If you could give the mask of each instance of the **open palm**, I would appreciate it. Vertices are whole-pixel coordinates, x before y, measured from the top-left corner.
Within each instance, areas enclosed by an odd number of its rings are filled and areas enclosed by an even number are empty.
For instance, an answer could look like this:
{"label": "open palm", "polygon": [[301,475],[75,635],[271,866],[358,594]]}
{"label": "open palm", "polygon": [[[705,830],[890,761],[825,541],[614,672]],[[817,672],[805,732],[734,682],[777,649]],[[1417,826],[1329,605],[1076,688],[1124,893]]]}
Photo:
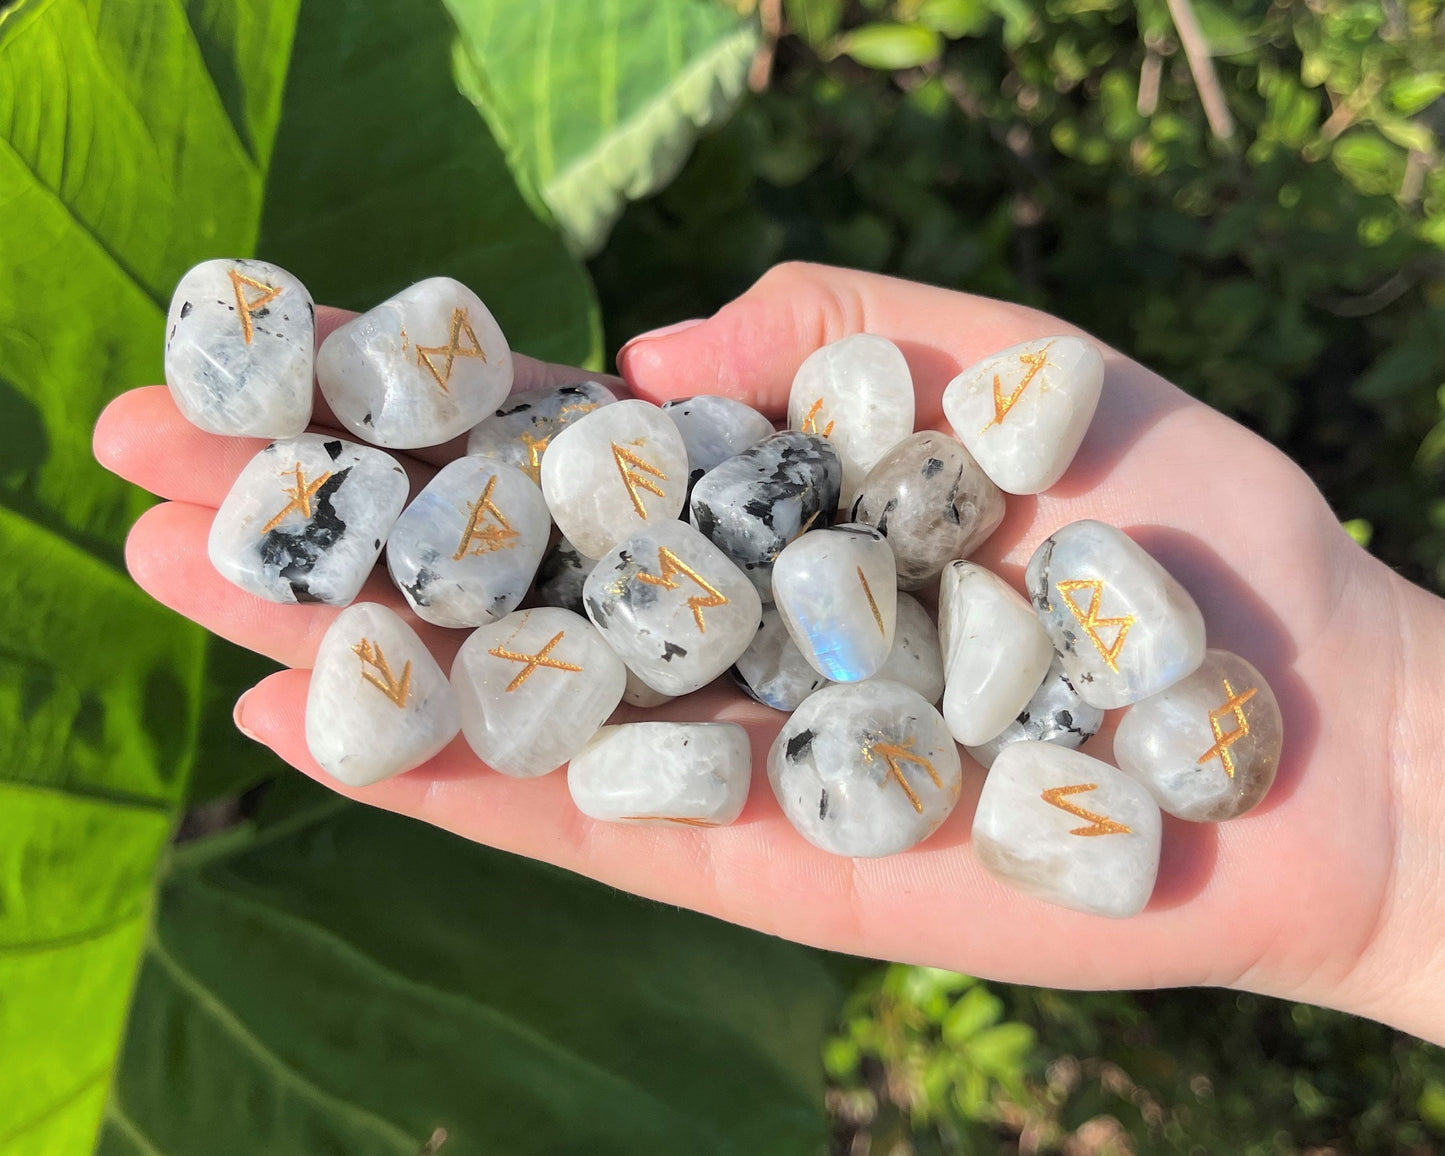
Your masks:
{"label": "open palm", "polygon": [[[305,748],[303,719],[310,665],[337,608],[266,603],[224,582],[207,561],[206,538],[215,509],[260,442],[207,435],[184,422],[163,386],[137,389],[115,400],[96,428],[96,454],[109,468],[166,499],[134,526],[126,556],[137,582],[165,605],[289,668],[264,680],[238,704],[237,724],[302,771],[351,797],[665,901],[818,946],[1030,983],[1090,987],[1225,984],[1347,1007],[1439,1036],[1439,1019],[1401,1006],[1400,992],[1422,981],[1408,965],[1409,924],[1433,911],[1400,876],[1417,862],[1411,831],[1435,790],[1403,754],[1413,739],[1407,706],[1416,622],[1439,626],[1440,604],[1373,561],[1347,538],[1308,477],[1268,444],[1112,350],[1100,408],[1077,459],[1061,483],[1039,498],[1011,498],[1005,523],[974,557],[1021,588],[1022,569],[1035,545],[1065,522],[1093,517],[1123,528],[1183,582],[1204,611],[1210,645],[1237,651],[1261,670],[1279,696],[1287,736],[1278,780],[1264,803],[1248,816],[1215,827],[1166,819],[1159,884],[1145,913],[1121,923],[1051,907],[1006,889],[977,866],[967,844],[982,771],[966,759],[963,797],[949,820],[918,849],[880,860],[847,860],[818,851],[791,828],[762,779],[767,750],[785,717],[720,684],[646,713],[649,717],[742,722],[753,737],[755,785],[739,822],[716,830],[643,828],[594,822],[573,807],[562,773],[522,781],[488,771],[460,737],[424,767],[363,789],[342,788],[317,767]],[[780,418],[796,366],[819,345],[863,330],[891,338],[908,357],[918,394],[918,428],[942,426],[942,388],[963,367],[1006,346],[1071,328],[1037,311],[890,279],[812,266],[781,266],[709,321],[633,342],[619,360],[629,388],[646,400],[725,392]],[[406,615],[447,669],[464,636],[418,622],[380,571],[361,594]],[[415,489],[464,449],[460,441],[403,457]],[[580,372],[517,358],[517,390],[579,379]],[[1114,719],[1083,750],[1108,760]],[[321,337],[349,315],[321,309]],[[338,429],[318,397],[317,427]]]}

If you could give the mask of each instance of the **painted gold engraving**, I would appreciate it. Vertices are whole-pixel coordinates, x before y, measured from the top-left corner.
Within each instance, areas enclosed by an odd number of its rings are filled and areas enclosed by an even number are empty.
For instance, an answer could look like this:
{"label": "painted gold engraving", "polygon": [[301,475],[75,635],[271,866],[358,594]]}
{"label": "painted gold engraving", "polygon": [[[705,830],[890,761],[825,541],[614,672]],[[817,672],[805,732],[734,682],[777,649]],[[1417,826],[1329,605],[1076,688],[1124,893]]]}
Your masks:
{"label": "painted gold engraving", "polygon": [[[1237,741],[1251,732],[1242,706],[1257,693],[1258,687],[1252,687],[1236,696],[1229,681],[1224,679],[1223,687],[1227,700],[1224,704],[1209,713],[1209,721],[1216,743],[1196,761],[1200,766],[1218,756],[1228,777],[1232,779],[1235,773],[1235,765],[1232,753],[1229,748]],[[1225,717],[1232,713],[1236,726],[1229,732],[1224,732],[1221,724]]]}
{"label": "painted gold engraving", "polygon": [[822,430],[818,429],[817,421],[819,413],[823,405],[823,401],[820,397],[813,402],[800,427],[800,431],[824,437],[830,437],[835,424],[831,419]]}
{"label": "painted gold engraving", "polygon": [[994,373],[992,385],[994,408],[994,416],[981,432],[986,432],[989,428],[1002,422],[1027,388],[1048,363],[1047,358],[1048,352],[1053,342],[1042,349],[1033,353],[1024,353],[1019,355],[1019,359],[1026,371],[1013,391],[1005,396],[1002,392],[1001,378],[998,373]]}
{"label": "painted gold engraving", "polygon": [[580,402],[565,404],[559,411],[559,419],[564,419],[570,414],[584,415],[591,412],[599,407],[600,403]]}
{"label": "painted gold engraving", "polygon": [[262,533],[268,533],[283,521],[293,511],[308,519],[312,516],[312,499],[320,488],[332,475],[329,470],[312,481],[307,482],[301,464],[297,462],[292,471],[283,472],[282,477],[294,476],[295,484],[284,489],[291,499],[283,508],[262,527]]}
{"label": "painted gold engraving", "polygon": [[670,589],[678,589],[680,584],[675,578],[680,574],[707,593],[689,597],[687,604],[693,615],[700,633],[705,633],[706,625],[702,610],[706,608],[728,605],[729,599],[685,563],[666,547],[659,547],[658,554],[661,575],[654,575],[641,570],[635,575],[638,581]]}
{"label": "painted gold engraving", "polygon": [[[1058,582],[1057,587],[1065,603],[1074,615],[1110,669],[1118,673],[1117,659],[1129,630],[1136,620],[1133,614],[1115,617],[1100,617],[1099,613],[1105,582],[1095,579]],[[1118,632],[1107,647],[1098,632],[1099,627],[1118,626]],[[1073,597],[1074,590],[1089,589],[1090,599],[1087,609],[1081,608]]]}
{"label": "painted gold engraving", "polygon": [[888,772],[882,784],[885,788],[889,780],[896,781],[908,798],[914,810],[921,814],[923,810],[922,802],[902,771],[902,764],[911,763],[922,768],[937,788],[942,789],[943,782],[930,760],[912,751],[914,739],[900,744],[876,742],[864,750],[864,759],[871,762],[876,757],[881,757],[887,762]]}
{"label": "painted gold engraving", "polygon": [[699,818],[677,816],[655,815],[627,815],[620,817],[620,821],[643,821],[666,822],[701,828],[712,828],[722,825],[716,822]]}
{"label": "painted gold engraving", "polygon": [[524,664],[524,669],[515,676],[505,689],[504,693],[511,693],[520,687],[536,669],[542,667],[569,672],[582,672],[584,667],[549,657],[550,653],[565,636],[565,631],[559,631],[535,654],[518,653],[501,646],[492,649],[487,653],[502,659]]}
{"label": "painted gold engraving", "polygon": [[551,435],[540,438],[534,438],[529,432],[523,432],[518,438],[526,448],[528,456],[528,462],[521,468],[536,482],[540,485],[540,465],[541,457],[551,440]]}
{"label": "painted gold engraving", "polygon": [[453,556],[453,560],[460,560],[469,555],[478,556],[504,549],[513,549],[520,534],[513,529],[503,513],[492,500],[491,496],[497,481],[497,475],[493,475],[487,482],[478,500],[469,506],[469,518],[458,548]]}
{"label": "painted gold engraving", "polygon": [[362,678],[378,689],[399,708],[404,708],[408,698],[412,662],[408,661],[404,664],[399,680],[394,674],[380,646],[364,637],[352,648],[362,662]]}
{"label": "painted gold engraving", "polygon": [[1077,836],[1096,836],[1133,833],[1129,827],[1067,801],[1065,796],[1089,792],[1097,789],[1097,784],[1088,783],[1045,789],[1040,796],[1048,804],[1088,822],[1089,826],[1072,829],[1069,834]]}
{"label": "painted gold engraving", "polygon": [[[262,282],[231,269],[228,273],[234,289],[237,310],[241,323],[245,344],[251,344],[254,334],[253,313],[262,310],[283,291],[283,287],[273,287]],[[248,299],[245,292],[248,287],[258,291],[260,295]]]}
{"label": "painted gold engraving", "polygon": [[613,442],[611,446],[616,465],[638,515],[645,520],[649,516],[637,491],[644,490],[658,496],[665,496],[663,490],[652,479],[669,480],[662,471],[633,452]]}
{"label": "painted gold engraving", "polygon": [[[417,364],[427,369],[443,392],[449,392],[449,383],[455,360],[460,357],[476,357],[486,363],[487,358],[469,322],[465,308],[456,307],[451,317],[448,343],[443,346],[415,346]],[[445,357],[444,367],[439,368],[433,358]],[[463,334],[470,343],[470,348],[463,348],[461,342]]]}
{"label": "painted gold engraving", "polygon": [[886,636],[886,631],[881,614],[863,571],[860,565],[856,571],[869,605],[871,612],[880,631],[880,635]]}

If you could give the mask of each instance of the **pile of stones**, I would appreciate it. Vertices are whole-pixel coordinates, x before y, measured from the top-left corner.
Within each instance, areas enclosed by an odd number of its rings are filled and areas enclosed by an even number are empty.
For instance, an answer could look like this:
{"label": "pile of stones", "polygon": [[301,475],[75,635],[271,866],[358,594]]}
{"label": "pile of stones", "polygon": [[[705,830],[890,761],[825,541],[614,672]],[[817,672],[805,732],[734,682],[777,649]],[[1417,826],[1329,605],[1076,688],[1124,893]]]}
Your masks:
{"label": "pile of stones", "polygon": [[[1040,544],[1026,568],[1027,598],[968,557],[1003,520],[1006,494],[1042,493],[1062,477],[1088,429],[1105,377],[1100,351],[1077,336],[1044,337],[1004,350],[958,375],[943,396],[953,436],[914,428],[914,390],[905,357],[883,337],[857,334],[816,351],[796,372],[785,430],[734,399],[705,395],[654,406],[589,381],[512,395],[513,357],[491,313],[467,287],[446,277],[421,281],[337,329],[316,350],[313,302],[296,277],[261,261],[217,260],[194,267],[179,283],[167,323],[166,380],[186,419],[210,433],[273,439],[242,471],[216,515],[208,544],[213,566],[232,583],[266,600],[344,606],[319,646],[307,701],[306,738],[315,762],[341,782],[359,787],[422,765],[461,734],[492,771],[525,779],[566,766],[571,796],[584,814],[610,822],[715,827],[737,819],[753,778],[748,734],[735,723],[653,721],[606,725],[621,702],[647,708],[694,693],[728,673],[758,702],[789,714],[768,755],[768,779],[785,815],[808,841],[840,856],[902,853],[934,832],[958,802],[965,769],[988,768],[973,824],[972,852],[999,879],[1055,903],[1113,917],[1140,911],[1156,883],[1163,811],[1195,822],[1228,819],[1256,805],[1272,783],[1282,744],[1281,714],[1268,684],[1243,657],[1207,648],[1203,617],[1188,593],[1125,533],[1094,520],[1067,524]],[[419,620],[468,632],[448,676],[404,618],[378,602],[355,602],[383,552],[390,577]],[[437,446],[466,435],[466,452],[439,470],[410,501],[407,470],[387,451]],[[1076,751],[1113,709],[1124,707],[1111,765]],[[312,433],[313,375],[332,416],[356,441]]]}

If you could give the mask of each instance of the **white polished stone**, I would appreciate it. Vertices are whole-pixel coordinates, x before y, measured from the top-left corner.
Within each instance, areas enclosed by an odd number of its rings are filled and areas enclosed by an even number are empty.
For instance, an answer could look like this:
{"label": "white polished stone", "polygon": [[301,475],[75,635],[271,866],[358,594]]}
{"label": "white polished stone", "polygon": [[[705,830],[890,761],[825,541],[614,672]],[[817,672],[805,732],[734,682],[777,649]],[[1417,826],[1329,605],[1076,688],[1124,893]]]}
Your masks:
{"label": "white polished stone", "polygon": [[900,589],[918,589],[932,581],[951,559],[966,557],[994,532],[1005,516],[1004,496],[957,440],[932,430],[916,433],[898,443],[873,466],[860,485],[850,516],[852,521],[873,525],[886,535],[894,554]]}
{"label": "white polished stone", "polygon": [[415,632],[394,612],[376,603],[358,603],[338,614],[321,640],[311,675],[306,705],[305,728],[307,746],[314,760],[329,774],[349,786],[360,787],[419,766],[441,751],[456,735],[460,726],[457,699],[444,673]]}
{"label": "white polished stone", "polygon": [[560,607],[539,607],[518,612],[472,633],[457,653],[450,676],[459,698],[462,731],[477,757],[494,769],[511,777],[528,778],[550,773],[573,757],[607,720],[621,700],[627,676],[623,664],[586,620]]}
{"label": "white polished stone", "polygon": [[1164,690],[1137,703],[1126,712],[1115,733],[1113,751],[1120,768],[1142,783],[1166,812],[1186,820],[1208,822],[1230,819],[1246,812],[1263,800],[1274,780],[1283,744],[1283,723],[1276,697],[1258,670],[1239,655],[1211,648],[1197,671]]}
{"label": "white polished stone", "polygon": [[397,461],[381,450],[315,434],[304,434],[294,439],[272,443],[256,454],[243,469],[215,515],[208,539],[209,559],[221,575],[247,591],[273,602],[316,602],[344,606],[358,596],[407,497],[408,479]]}
{"label": "white polished stone", "polygon": [[583,590],[585,579],[595,566],[595,560],[584,557],[566,538],[560,538],[544,555],[539,565],[533,586],[534,598],[539,604],[562,607],[584,616]]}
{"label": "white polished stone", "polygon": [[570,385],[511,394],[496,411],[473,428],[468,439],[467,454],[502,462],[519,469],[540,486],[540,463],[553,437],[564,428],[604,405],[613,404],[617,399],[609,389],[597,382],[581,381]]}
{"label": "white polished stone", "polygon": [[1159,807],[1142,786],[1112,766],[1075,751],[1045,742],[1024,741],[1007,746],[999,755],[988,773],[976,810],[971,841],[978,861],[1005,884],[1049,902],[1093,914],[1122,918],[1142,911],[1153,891],[1158,873],[1162,824]]}
{"label": "white polished stone", "polygon": [[762,621],[754,638],[734,666],[735,679],[746,693],[760,703],[781,711],[793,711],[811,694],[829,684],[829,680],[814,669],[794,643],[776,606],[763,607]]}
{"label": "white polished stone", "polygon": [[915,692],[900,684],[876,680],[865,683],[827,686],[804,701],[786,723],[771,747],[768,766],[771,786],[788,820],[810,843],[835,854],[859,857],[888,855],[907,850],[934,832],[956,805],[961,787],[961,764],[957,749],[939,713]]}
{"label": "white polished stone", "polygon": [[337,419],[351,432],[371,443],[391,448],[414,448],[441,444],[462,434],[494,412],[510,390],[514,369],[508,344],[489,310],[469,288],[449,277],[435,277],[414,284],[329,334],[315,358],[317,382]]}
{"label": "white polished stone", "polygon": [[982,468],[1002,490],[1012,494],[1035,494],[1048,489],[1064,475],[1087,431],[1100,397],[1104,374],[1103,358],[1093,343],[1070,335],[1036,339],[1012,347],[965,370],[946,387],[943,397],[944,412],[953,429]]}
{"label": "white polished stone", "polygon": [[751,780],[751,748],[747,730],[733,723],[642,722],[603,727],[569,763],[567,776],[570,793],[579,810],[597,820],[635,824],[707,828],[729,824],[737,818],[745,804]]}
{"label": "white polished stone", "polygon": [[937,705],[945,687],[945,671],[937,626],[917,599],[900,591],[897,596],[896,620],[893,644],[883,665],[872,678],[900,683],[913,689],[932,705]]}
{"label": "white polished stone", "polygon": [[687,456],[685,444],[672,421],[657,407],[639,400],[626,400],[592,411],[555,435],[542,461],[541,484],[554,520],[564,535],[586,557],[599,559],[619,542],[645,527],[677,518],[687,491]]}
{"label": "white polished stone", "polygon": [[687,448],[691,484],[695,484],[703,474],[773,433],[773,423],[753,408],[733,398],[715,395],[700,395],[663,402],[661,408],[677,427]]}
{"label": "white polished stone", "polygon": [[1083,701],[1064,670],[1060,657],[1055,654],[1043,681],[1018,716],[999,735],[985,743],[967,747],[968,754],[984,768],[990,768],[1003,747],[1029,740],[1047,742],[1069,749],[1077,749],[1098,731],[1103,722],[1104,711]]}
{"label": "white polished stone", "polygon": [[663,694],[650,687],[630,669],[626,670],[626,682],[622,700],[627,705],[644,709],[650,709],[671,701],[674,696]]}
{"label": "white polished stone", "polygon": [[1049,639],[1028,602],[997,575],[974,563],[957,560],[944,569],[940,585],[939,636],[946,653],[943,713],[957,742],[967,746],[982,744],[999,735],[1020,713],[1046,674],[1054,655]]}
{"label": "white polished stone", "polygon": [[303,433],[312,414],[315,343],[314,307],[310,294],[298,279],[279,267],[259,261],[222,259],[203,262],[190,269],[177,284],[167,319],[165,350],[165,379],[180,412],[192,424],[210,433],[232,436],[291,438]]}
{"label": "white polished stone", "polygon": [[1162,566],[1120,530],[1097,521],[1082,520],[1063,527],[1040,545],[1027,566],[1026,587],[1036,610],[1075,687],[1087,703],[1106,709],[1125,706],[1147,697],[1184,678],[1200,666],[1205,653],[1205,627],[1202,615],[1192,598]]}
{"label": "white polished stone", "polygon": [[655,690],[674,697],[698,690],[731,666],[752,641],[761,618],[761,603],[751,583],[715,546],[685,522],[657,521],[619,544],[600,559],[583,586],[587,616],[630,669]]}
{"label": "white polished stone", "polygon": [[419,617],[436,625],[457,628],[476,627],[496,621],[515,609],[526,595],[552,531],[550,517],[540,490],[518,469],[482,458],[462,457],[442,468],[400,515],[385,546],[388,568],[393,580]]}
{"label": "white polished stone", "polygon": [[828,438],[836,448],[843,464],[841,507],[850,509],[857,489],[867,472],[897,443],[914,432],[915,401],[911,373],[902,354],[891,341],[871,334],[856,334],[814,351],[799,367],[791,387],[788,409],[789,427]]}
{"label": "white polished stone", "polygon": [[809,531],[779,553],[773,568],[773,597],[794,642],[813,668],[834,682],[851,682],[869,678],[881,669],[892,647],[896,623],[896,576],[892,555],[885,539],[872,527],[850,524],[829,529]]}

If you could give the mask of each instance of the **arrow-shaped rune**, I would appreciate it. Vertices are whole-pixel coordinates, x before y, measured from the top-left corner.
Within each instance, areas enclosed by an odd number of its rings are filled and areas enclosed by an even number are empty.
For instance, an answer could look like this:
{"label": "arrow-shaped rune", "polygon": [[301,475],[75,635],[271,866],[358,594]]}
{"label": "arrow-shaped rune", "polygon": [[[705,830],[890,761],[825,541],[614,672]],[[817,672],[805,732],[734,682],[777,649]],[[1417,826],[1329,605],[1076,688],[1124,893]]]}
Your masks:
{"label": "arrow-shaped rune", "polygon": [[[362,678],[378,689],[399,708],[404,708],[408,699],[411,668],[411,661],[405,662],[399,681],[394,675],[380,646],[364,637],[352,648],[362,662]],[[367,667],[373,668],[377,673],[373,673]]]}

